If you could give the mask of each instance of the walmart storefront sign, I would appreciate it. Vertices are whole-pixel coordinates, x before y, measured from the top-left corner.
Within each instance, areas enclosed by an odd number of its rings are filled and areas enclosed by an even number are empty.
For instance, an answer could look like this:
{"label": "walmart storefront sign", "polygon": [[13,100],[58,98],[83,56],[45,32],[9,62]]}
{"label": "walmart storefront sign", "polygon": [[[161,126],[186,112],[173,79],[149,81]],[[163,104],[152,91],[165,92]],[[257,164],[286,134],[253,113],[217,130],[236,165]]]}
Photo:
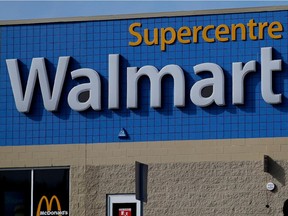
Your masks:
{"label": "walmart storefront sign", "polygon": [[[21,77],[17,59],[10,59],[6,60],[8,70],[14,97],[16,106],[19,112],[29,112],[37,79],[39,80],[44,106],[47,111],[57,111],[66,75],[70,57],[65,57],[59,57],[55,78],[52,90],[51,91],[44,58],[33,58],[25,91],[23,89]],[[127,96],[126,107],[129,109],[138,108],[138,80],[143,76],[148,76],[150,81],[150,106],[154,108],[161,108],[161,81],[164,76],[168,75],[173,77],[174,83],[174,107],[185,107],[185,78],[183,70],[179,65],[170,64],[165,66],[159,71],[156,67],[149,65],[144,66],[139,69],[136,67],[127,67]],[[226,105],[225,100],[225,78],[223,69],[215,63],[207,62],[193,66],[194,72],[197,75],[207,71],[211,73],[212,77],[203,79],[194,83],[190,90],[190,101],[197,106],[204,107],[208,106],[214,103],[220,106]],[[88,78],[89,82],[74,86],[70,91],[67,98],[69,106],[76,111],[84,111],[91,107],[94,110],[101,110],[101,81],[99,73],[93,69],[87,68],[83,68],[71,71],[71,75],[72,79],[83,77]],[[273,60],[273,47],[262,47],[261,52],[261,89],[261,93],[264,101],[269,104],[278,104],[282,102],[282,93],[273,93],[273,72],[282,70],[282,59]],[[256,61],[252,60],[246,63],[238,62],[232,62],[232,104],[237,105],[244,104],[245,100],[244,96],[245,82],[245,77],[248,73],[252,73],[256,72]],[[108,67],[109,80],[108,89],[108,109],[119,109],[120,76],[119,75],[119,54],[109,54]],[[203,97],[201,91],[207,86],[212,86],[212,94],[208,97]],[[83,102],[79,100],[79,95],[84,92],[89,92],[89,97],[87,101]]]}

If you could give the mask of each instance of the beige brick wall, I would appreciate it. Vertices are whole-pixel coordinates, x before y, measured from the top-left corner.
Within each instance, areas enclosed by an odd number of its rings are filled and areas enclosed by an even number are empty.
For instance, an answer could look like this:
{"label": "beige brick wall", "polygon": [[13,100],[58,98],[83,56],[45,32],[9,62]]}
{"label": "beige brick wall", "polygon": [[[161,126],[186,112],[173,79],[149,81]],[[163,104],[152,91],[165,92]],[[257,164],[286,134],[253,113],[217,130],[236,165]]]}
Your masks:
{"label": "beige brick wall", "polygon": [[[283,202],[288,198],[287,177],[288,169],[288,138],[267,138],[263,139],[249,139],[186,141],[154,142],[121,143],[56,145],[5,147],[0,147],[0,168],[31,167],[71,166],[71,183],[70,210],[71,216],[104,216],[106,211],[106,195],[113,193],[134,193],[134,162],[139,161],[149,164],[148,197],[148,202],[144,207],[144,215],[151,216],[164,216],[168,215],[187,216],[209,216],[213,215],[226,216],[256,216],[265,215],[278,216],[282,215]],[[263,173],[263,154],[269,155],[273,160],[271,173]],[[271,180],[278,186],[276,191],[270,192],[265,189],[265,184]]]}
{"label": "beige brick wall", "polygon": [[148,163],[190,162],[213,161],[257,161],[262,160],[264,154],[268,154],[271,157],[278,160],[288,160],[288,138],[262,138],[260,139],[235,139],[213,140],[185,141],[172,141],[121,143],[89,144],[76,144],[33,146],[0,147],[0,167],[36,167],[41,166],[94,165],[125,164],[130,164],[137,160]]}
{"label": "beige brick wall", "polygon": [[[149,164],[148,183],[148,202],[144,206],[144,215],[151,216],[165,216],[169,215],[186,216],[261,216],[265,215],[278,216],[283,215],[282,210],[284,201],[288,198],[288,190],[286,183],[288,168],[288,161],[274,161],[272,164],[271,173],[264,173],[262,161],[234,161],[236,162],[229,161],[225,162],[197,162],[183,163]],[[71,216],[101,216],[105,215],[106,209],[106,195],[118,193],[134,193],[134,164],[121,165],[106,165],[96,166],[88,165],[85,169],[82,167],[74,167],[71,171],[76,175],[72,184],[72,203]],[[274,182],[277,186],[277,190],[273,192],[267,191],[265,187],[268,181]]]}

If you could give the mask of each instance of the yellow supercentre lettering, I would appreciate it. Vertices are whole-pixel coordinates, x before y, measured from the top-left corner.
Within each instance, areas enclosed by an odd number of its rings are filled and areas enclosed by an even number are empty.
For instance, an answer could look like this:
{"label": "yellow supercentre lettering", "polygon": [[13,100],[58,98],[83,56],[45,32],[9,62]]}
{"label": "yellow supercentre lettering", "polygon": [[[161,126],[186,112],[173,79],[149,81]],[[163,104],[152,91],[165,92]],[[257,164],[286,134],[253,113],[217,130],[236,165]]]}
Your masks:
{"label": "yellow supercentre lettering", "polygon": [[241,40],[244,41],[246,40],[246,28],[244,24],[240,23],[241,24],[232,24],[231,40],[234,41],[238,40],[237,39],[237,29],[241,29]]}
{"label": "yellow supercentre lettering", "polygon": [[[161,50],[164,51],[166,50],[166,46],[167,44],[171,44],[175,42],[176,36],[176,32],[174,28],[170,27],[166,28],[161,28]],[[170,32],[171,36],[169,40],[168,41],[166,37],[168,32],[169,34]]]}
{"label": "yellow supercentre lettering", "polygon": [[268,26],[268,22],[263,22],[265,23],[259,23],[259,38],[260,40],[264,39],[264,28]]}
{"label": "yellow supercentre lettering", "polygon": [[158,37],[159,32],[157,28],[154,28],[153,34],[153,38],[152,42],[150,39],[149,41],[149,29],[144,29],[144,40],[145,44],[147,44],[149,46],[154,45],[158,45],[159,42]]}
{"label": "yellow supercentre lettering", "polygon": [[283,27],[281,23],[277,21],[273,22],[269,25],[268,30],[268,34],[270,38],[275,39],[280,39],[282,38],[282,34],[275,35],[274,32],[277,33],[278,33],[283,31]]}
{"label": "yellow supercentre lettering", "polygon": [[143,39],[142,40],[142,35],[139,33],[134,31],[135,26],[136,27],[140,27],[143,25],[140,23],[135,23],[131,24],[129,28],[129,32],[131,35],[136,37],[137,39],[137,41],[135,42],[129,42],[129,45],[132,46],[137,46],[141,44]]}
{"label": "yellow supercentre lettering", "polygon": [[221,35],[228,35],[230,34],[230,30],[228,26],[224,24],[222,24],[218,26],[217,27],[215,31],[215,35],[217,40],[221,42],[225,42],[230,40],[229,39],[228,37],[221,37]]}
{"label": "yellow supercentre lettering", "polygon": [[193,29],[193,41],[194,43],[198,43],[198,32],[202,30],[204,28],[201,26],[194,26]]}
{"label": "yellow supercentre lettering", "polygon": [[139,22],[132,23],[129,27],[129,33],[136,39],[128,42],[130,46],[137,46],[141,45],[144,38],[144,44],[148,46],[156,45],[160,45],[160,50],[165,52],[168,46],[177,42],[183,44],[187,44],[203,42],[212,43],[217,41],[222,42],[232,41],[233,42],[238,40],[245,41],[247,40],[247,38],[253,41],[258,40],[262,40],[266,37],[273,39],[282,39],[283,25],[279,21],[267,22],[257,22],[256,23],[254,19],[250,19],[247,23],[239,23],[228,25],[224,24],[214,25],[209,25],[203,26],[199,25],[191,26],[183,26],[177,29],[170,27],[155,28],[151,29],[147,28],[142,29],[142,24]]}
{"label": "yellow supercentre lettering", "polygon": [[192,35],[191,29],[189,27],[185,26],[184,26],[180,28],[179,29],[177,32],[177,37],[179,42],[183,44],[187,44],[191,43],[191,39],[183,39],[183,37],[191,37]]}
{"label": "yellow supercentre lettering", "polygon": [[251,19],[247,24],[247,25],[249,28],[249,36],[251,40],[257,40],[257,36],[254,35],[254,33],[255,27],[259,24],[255,23],[254,19]]}
{"label": "yellow supercentre lettering", "polygon": [[208,35],[208,31],[212,29],[215,29],[215,26],[213,25],[210,25],[206,26],[203,30],[202,35],[202,39],[203,37],[204,41],[211,43],[211,42],[215,42],[215,39],[213,38],[209,38]]}

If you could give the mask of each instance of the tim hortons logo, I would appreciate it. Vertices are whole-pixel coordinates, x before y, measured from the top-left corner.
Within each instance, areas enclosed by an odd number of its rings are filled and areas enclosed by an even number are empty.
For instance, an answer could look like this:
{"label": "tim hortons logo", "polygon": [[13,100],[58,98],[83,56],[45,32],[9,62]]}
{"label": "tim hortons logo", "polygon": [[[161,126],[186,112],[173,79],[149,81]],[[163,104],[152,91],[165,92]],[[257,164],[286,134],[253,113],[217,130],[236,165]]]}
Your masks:
{"label": "tim hortons logo", "polygon": [[[49,201],[45,195],[43,196],[42,196],[38,204],[36,215],[36,216],[47,215],[53,215],[57,216],[68,215],[68,211],[64,210],[61,209],[61,205],[59,200],[57,196],[55,195],[53,195]],[[52,210],[52,207],[54,200],[56,203],[57,210]],[[46,211],[42,210],[42,208],[43,200],[46,205]]]}

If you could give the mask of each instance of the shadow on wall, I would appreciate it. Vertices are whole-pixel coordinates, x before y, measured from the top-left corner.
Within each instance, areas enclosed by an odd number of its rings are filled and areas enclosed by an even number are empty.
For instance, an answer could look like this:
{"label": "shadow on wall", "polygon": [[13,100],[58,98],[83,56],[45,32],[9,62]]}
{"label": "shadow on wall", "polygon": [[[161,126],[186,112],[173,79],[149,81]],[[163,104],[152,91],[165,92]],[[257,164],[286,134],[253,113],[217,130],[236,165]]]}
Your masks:
{"label": "shadow on wall", "polygon": [[[274,178],[283,186],[287,185],[286,184],[285,171],[283,167],[283,166],[276,161],[271,158],[270,156],[266,155],[264,157],[264,172],[268,172]],[[283,209],[283,214],[284,216],[288,216],[288,199],[284,202]]]}
{"label": "shadow on wall", "polygon": [[269,172],[277,181],[281,183],[282,186],[285,186],[286,182],[285,177],[285,171],[281,165],[274,160],[270,158],[269,163]]}
{"label": "shadow on wall", "polygon": [[283,214],[284,216],[288,216],[288,198],[284,203],[283,210]]}

